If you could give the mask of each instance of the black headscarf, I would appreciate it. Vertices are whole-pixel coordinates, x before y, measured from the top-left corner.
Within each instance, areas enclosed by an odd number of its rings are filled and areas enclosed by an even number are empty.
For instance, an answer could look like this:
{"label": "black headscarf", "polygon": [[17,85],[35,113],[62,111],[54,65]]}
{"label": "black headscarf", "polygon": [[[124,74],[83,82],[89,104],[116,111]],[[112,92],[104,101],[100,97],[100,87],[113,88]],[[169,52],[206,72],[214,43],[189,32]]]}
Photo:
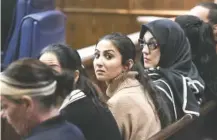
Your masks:
{"label": "black headscarf", "polygon": [[177,106],[179,108],[178,117],[179,118],[185,114],[193,114],[199,117],[199,104],[196,96],[200,95],[204,90],[204,82],[200,77],[196,68],[191,59],[191,52],[190,45],[183,31],[179,25],[171,20],[164,19],[162,20],[158,20],[154,21],[142,26],[140,34],[140,39],[143,39],[144,35],[146,31],[150,31],[157,41],[159,45],[161,54],[160,59],[158,72],[165,78],[170,85],[173,91]]}

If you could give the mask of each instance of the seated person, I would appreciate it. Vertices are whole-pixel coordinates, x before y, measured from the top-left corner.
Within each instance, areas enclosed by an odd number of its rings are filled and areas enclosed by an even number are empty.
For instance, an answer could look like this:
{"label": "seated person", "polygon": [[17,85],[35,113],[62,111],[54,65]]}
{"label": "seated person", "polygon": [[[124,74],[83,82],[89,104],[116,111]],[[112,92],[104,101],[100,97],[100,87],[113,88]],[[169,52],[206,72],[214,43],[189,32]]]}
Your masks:
{"label": "seated person", "polygon": [[67,120],[78,126],[84,134],[87,140],[121,140],[121,136],[116,122],[113,116],[108,107],[104,105],[102,101],[99,100],[98,96],[98,92],[96,88],[89,79],[86,78],[86,72],[82,66],[81,59],[77,51],[66,45],[60,44],[54,44],[48,46],[42,50],[39,60],[43,62],[51,67],[57,71],[57,72],[62,73],[66,70],[73,71],[75,79],[69,83],[65,83],[65,87],[67,85],[72,88],[61,95],[64,100],[60,108],[61,115]]}
{"label": "seated person", "polygon": [[145,71],[149,73],[149,75],[154,82],[161,95],[167,103],[170,108],[170,113],[174,121],[181,118],[185,114],[191,114],[199,117],[199,110],[200,106],[198,102],[200,97],[204,90],[204,82],[200,77],[196,68],[192,63],[190,49],[190,45],[184,33],[184,32],[178,24],[170,20],[163,19],[161,20],[157,20],[143,25],[140,32],[139,43],[142,48],[142,53],[143,55],[142,60],[144,65]]}
{"label": "seated person", "polygon": [[191,9],[189,13],[187,14],[192,15],[193,15],[198,17],[205,22],[206,22],[212,25],[212,27],[215,39],[216,49],[216,54],[217,52],[217,4],[213,2],[202,2],[200,3]]}
{"label": "seated person", "polygon": [[[8,122],[15,129],[17,133],[24,137],[25,140],[70,140],[68,139],[77,140],[85,140],[84,136],[80,130],[74,125],[64,120],[59,114],[58,108],[56,108],[57,95],[63,93],[65,89],[63,85],[62,81],[59,80],[59,76],[51,68],[37,60],[31,59],[23,59],[14,62],[2,73],[0,78],[1,90],[1,94],[0,98],[2,106],[1,117],[6,118]],[[66,77],[61,79],[67,80]]]}
{"label": "seated person", "polygon": [[99,81],[106,82],[108,87],[107,86],[106,94],[109,98],[107,103],[118,124],[123,140],[144,140],[149,138],[153,135],[160,131],[163,126],[168,118],[165,117],[167,112],[165,110],[161,111],[164,106],[165,105],[161,105],[157,98],[156,93],[150,82],[148,76],[144,77],[143,69],[142,66],[136,63],[135,62],[136,53],[135,46],[131,40],[125,35],[118,33],[113,33],[105,36],[100,39],[96,46],[95,51],[95,57],[93,61],[94,68],[96,77]]}
{"label": "seated person", "polygon": [[192,59],[198,70],[200,75],[203,79],[206,85],[205,90],[205,95],[204,93],[205,99],[206,101],[214,99],[217,99],[217,56],[215,52],[215,42],[213,34],[212,27],[210,24],[204,22],[197,17],[189,15],[182,15],[184,16],[179,16],[174,20],[184,29],[185,33],[188,38],[191,45],[191,49]]}

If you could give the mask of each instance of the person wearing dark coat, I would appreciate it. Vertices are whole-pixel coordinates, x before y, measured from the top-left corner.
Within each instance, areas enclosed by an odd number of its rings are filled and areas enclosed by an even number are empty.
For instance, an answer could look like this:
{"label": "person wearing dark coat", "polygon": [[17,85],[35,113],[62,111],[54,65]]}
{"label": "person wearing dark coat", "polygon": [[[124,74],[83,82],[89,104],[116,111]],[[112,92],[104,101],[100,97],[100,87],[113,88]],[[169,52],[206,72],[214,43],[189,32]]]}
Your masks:
{"label": "person wearing dark coat", "polygon": [[71,79],[75,79],[70,82],[63,85],[68,86],[69,84],[70,90],[65,91],[65,93],[61,95],[63,101],[60,106],[59,110],[61,115],[68,121],[74,124],[80,128],[84,134],[87,140],[121,140],[121,135],[119,131],[118,126],[112,114],[106,105],[98,98],[99,92],[94,84],[87,77],[85,70],[82,65],[80,56],[77,51],[66,45],[60,44],[53,44],[46,47],[42,51],[40,55],[39,60],[47,64],[60,73],[64,73],[64,71],[74,71]]}
{"label": "person wearing dark coat", "polygon": [[191,51],[190,45],[186,37],[184,32],[178,24],[170,20],[162,19],[163,20],[158,20],[142,25],[139,38],[139,43],[142,48],[142,53],[143,55],[142,60],[146,71],[152,79],[161,95],[165,100],[171,108],[170,109],[170,114],[174,121],[181,118],[184,114],[190,114],[193,116],[198,116],[200,115],[199,111],[201,99],[201,95],[203,94],[204,90],[204,82],[199,75],[197,70],[191,59]]}
{"label": "person wearing dark coat", "polygon": [[59,75],[52,69],[50,67],[35,59],[23,59],[14,62],[3,72],[1,74],[0,78],[1,90],[1,94],[0,98],[2,106],[1,113],[1,117],[6,119],[11,126],[15,129],[16,132],[20,135],[26,140],[86,140],[83,134],[79,128],[73,124],[66,121],[60,114],[57,107],[56,108],[57,103],[58,95],[65,90],[63,83],[67,79],[67,75]]}
{"label": "person wearing dark coat", "polygon": [[217,100],[217,56],[215,52],[215,43],[212,26],[210,24],[206,23],[198,18],[199,17],[188,15],[184,15],[176,17],[175,22],[176,22],[181,26],[189,40],[191,47],[191,49],[192,59],[197,68],[200,75],[203,79],[206,85],[205,87],[204,102],[215,99]]}

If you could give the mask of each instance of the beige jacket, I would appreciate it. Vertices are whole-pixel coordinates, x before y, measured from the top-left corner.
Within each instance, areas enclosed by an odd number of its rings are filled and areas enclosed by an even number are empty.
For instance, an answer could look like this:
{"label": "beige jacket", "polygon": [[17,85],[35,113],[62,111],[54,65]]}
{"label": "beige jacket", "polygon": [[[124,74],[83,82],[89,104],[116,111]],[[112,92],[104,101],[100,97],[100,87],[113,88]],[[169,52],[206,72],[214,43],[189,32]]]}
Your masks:
{"label": "beige jacket", "polygon": [[153,135],[159,131],[160,131],[161,127],[160,122],[152,102],[149,96],[144,91],[142,86],[137,79],[135,79],[136,74],[139,74],[136,72],[128,72],[127,74],[123,74],[113,80],[108,86],[106,93],[110,98],[107,102],[108,105],[117,122],[120,131],[124,140],[146,140]]}

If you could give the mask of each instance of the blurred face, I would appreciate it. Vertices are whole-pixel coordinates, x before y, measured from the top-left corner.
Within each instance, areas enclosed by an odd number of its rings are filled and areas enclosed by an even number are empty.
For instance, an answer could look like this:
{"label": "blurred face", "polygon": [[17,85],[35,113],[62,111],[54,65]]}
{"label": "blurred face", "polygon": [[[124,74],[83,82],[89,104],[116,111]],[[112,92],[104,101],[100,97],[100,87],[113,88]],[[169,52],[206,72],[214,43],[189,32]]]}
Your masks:
{"label": "blurred face", "polygon": [[191,15],[197,16],[198,17],[205,22],[209,22],[208,17],[209,11],[210,10],[201,6],[194,6],[196,7],[192,8],[188,14]]}
{"label": "blurred face", "polygon": [[47,52],[49,53],[44,53],[39,59],[40,61],[46,64],[51,67],[58,72],[61,72],[62,71],[61,66],[56,55],[53,53],[51,53]]}
{"label": "blurred face", "polygon": [[116,77],[121,74],[124,69],[124,68],[122,65],[122,57],[116,46],[113,45],[111,41],[105,40],[101,40],[97,45],[95,51],[95,57],[93,62],[95,73],[96,76],[98,80],[108,82]]}
{"label": "blurred face", "polygon": [[142,52],[144,57],[143,56],[144,60],[144,67],[147,68],[152,68],[157,67],[158,64],[160,60],[160,49],[155,38],[153,36],[148,30],[144,35],[143,41],[145,41],[139,44],[143,46],[143,48]]}
{"label": "blurred face", "polygon": [[30,122],[29,124],[29,119],[27,119],[28,117],[26,108],[24,104],[21,104],[15,103],[12,101],[3,96],[0,96],[1,106],[2,107],[1,112],[1,117],[6,119],[9,124],[13,127],[18,134],[23,135],[28,134],[26,133],[30,130],[28,129],[31,124]]}

